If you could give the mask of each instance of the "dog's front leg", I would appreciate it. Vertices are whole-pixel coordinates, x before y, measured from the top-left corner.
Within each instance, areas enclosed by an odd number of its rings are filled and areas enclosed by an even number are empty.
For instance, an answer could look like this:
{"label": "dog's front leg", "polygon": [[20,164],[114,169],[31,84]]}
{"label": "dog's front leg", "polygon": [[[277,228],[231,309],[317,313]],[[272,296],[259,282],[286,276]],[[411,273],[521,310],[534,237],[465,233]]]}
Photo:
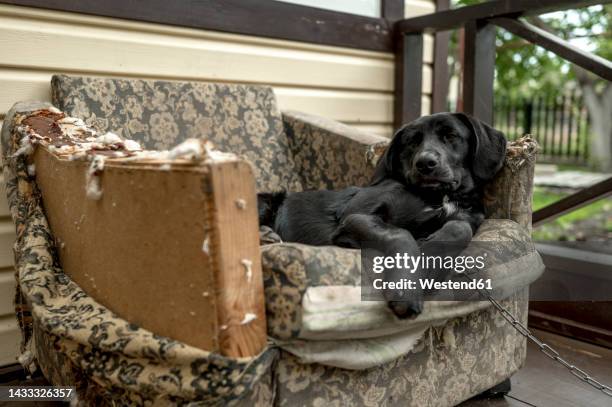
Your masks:
{"label": "dog's front leg", "polygon": [[455,255],[459,254],[470,242],[473,236],[472,227],[470,222],[462,220],[450,220],[443,225],[440,229],[430,235],[425,239],[423,241],[422,247],[437,247],[435,246],[444,247],[438,244],[440,243],[449,242],[455,243],[452,245],[453,249],[449,254],[451,256],[454,251],[458,250]]}
{"label": "dog's front leg", "polygon": [[[444,224],[441,228],[420,242],[421,252],[426,256],[430,258],[451,256],[449,257],[456,257],[467,248],[473,237],[473,228],[470,222],[462,220],[450,220]],[[429,269],[427,272],[429,276],[439,281],[445,278],[453,270],[448,270],[443,267]]]}
{"label": "dog's front leg", "polygon": [[[397,254],[415,257],[419,255],[420,251],[418,244],[410,232],[386,223],[378,215],[360,214],[351,214],[344,219],[332,239],[333,243],[340,246],[364,249],[369,248],[383,254],[383,256],[396,258]],[[391,283],[396,284],[408,281],[413,281],[413,287],[409,289],[383,289],[383,295],[389,307],[396,316],[401,319],[413,317],[421,313],[423,308],[423,292],[418,282],[420,277],[419,273],[404,267],[385,268],[382,279],[387,287]]]}

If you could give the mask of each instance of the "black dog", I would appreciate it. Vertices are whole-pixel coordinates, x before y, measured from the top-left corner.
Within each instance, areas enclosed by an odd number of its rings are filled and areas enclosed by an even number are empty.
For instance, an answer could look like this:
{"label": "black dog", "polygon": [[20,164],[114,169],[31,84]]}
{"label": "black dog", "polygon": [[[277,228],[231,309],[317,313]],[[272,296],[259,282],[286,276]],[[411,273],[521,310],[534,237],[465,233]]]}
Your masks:
{"label": "black dog", "polygon": [[[370,185],[365,187],[351,187],[338,191],[312,191],[287,194],[283,193],[259,194],[258,199],[260,224],[269,226],[285,241],[316,245],[334,245],[353,248],[371,247],[390,256],[401,253],[436,255],[441,250],[442,242],[454,242],[451,252],[443,255],[456,255],[465,248],[484,218],[483,199],[483,187],[501,169],[506,151],[506,140],[503,134],[482,122],[462,113],[440,113],[418,119],[406,125],[396,132],[389,146],[379,161]],[[401,318],[417,315],[422,311],[423,293],[417,289],[408,293],[395,290],[384,294],[392,311]],[[398,281],[402,278],[420,278],[419,272],[411,275],[399,270],[389,270],[383,274],[384,281]]]}

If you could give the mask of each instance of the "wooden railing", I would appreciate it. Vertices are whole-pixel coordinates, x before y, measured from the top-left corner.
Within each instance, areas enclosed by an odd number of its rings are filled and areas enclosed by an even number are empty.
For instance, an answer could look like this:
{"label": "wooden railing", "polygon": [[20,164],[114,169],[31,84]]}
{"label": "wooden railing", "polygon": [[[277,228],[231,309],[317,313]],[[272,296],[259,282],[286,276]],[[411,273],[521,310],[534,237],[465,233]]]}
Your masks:
{"label": "wooden railing", "polygon": [[515,140],[525,134],[532,134],[539,144],[538,162],[560,164],[583,165],[588,163],[590,146],[591,118],[585,106],[584,98],[581,91],[574,89],[567,91],[544,93],[538,92],[537,96],[526,98],[517,98],[496,95],[494,113],[494,127],[503,132],[509,140]]}
{"label": "wooden railing", "polygon": [[[608,81],[612,81],[612,62],[584,51],[557,37],[518,18],[522,17],[610,2],[610,0],[494,0],[471,6],[441,11],[431,14],[399,21],[394,26],[396,37],[396,86],[394,118],[396,127],[421,116],[421,108],[423,34],[440,32],[458,28],[464,28],[463,45],[463,81],[462,85],[463,111],[489,123],[493,123],[495,55],[495,27],[501,27],[533,44],[540,46]],[[535,225],[554,219],[562,214],[579,208],[593,201],[612,193],[612,178],[584,189],[534,213],[532,218]],[[437,107],[447,105],[439,99],[447,95],[435,91],[432,106]]]}

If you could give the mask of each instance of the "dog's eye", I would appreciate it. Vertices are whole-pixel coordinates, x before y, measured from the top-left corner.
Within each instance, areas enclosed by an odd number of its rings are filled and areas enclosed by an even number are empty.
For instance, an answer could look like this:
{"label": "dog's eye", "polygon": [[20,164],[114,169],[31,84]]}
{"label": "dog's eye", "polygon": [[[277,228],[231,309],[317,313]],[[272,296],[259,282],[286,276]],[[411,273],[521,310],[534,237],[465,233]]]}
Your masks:
{"label": "dog's eye", "polygon": [[417,145],[421,142],[422,138],[422,133],[414,133],[407,138],[406,143],[408,145]]}
{"label": "dog's eye", "polygon": [[453,142],[456,138],[457,136],[453,133],[449,132],[443,134],[443,140],[446,142]]}

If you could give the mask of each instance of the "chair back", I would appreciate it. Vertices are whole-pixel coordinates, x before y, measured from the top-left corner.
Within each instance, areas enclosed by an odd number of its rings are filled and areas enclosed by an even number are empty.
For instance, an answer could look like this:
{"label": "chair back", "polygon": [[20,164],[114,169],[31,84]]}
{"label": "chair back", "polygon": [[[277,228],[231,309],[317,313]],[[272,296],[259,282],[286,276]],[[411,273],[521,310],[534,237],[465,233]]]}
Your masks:
{"label": "chair back", "polygon": [[204,138],[212,141],[218,150],[230,152],[243,156],[253,164],[258,192],[284,190],[293,191],[301,189],[283,127],[282,117],[277,105],[273,91],[271,87],[235,84],[196,82],[152,81],[148,80],[55,75],[52,79],[52,93],[54,105],[71,116],[80,118],[100,132],[113,132],[125,138],[136,140],[146,149],[162,150],[171,148],[188,138]]}

